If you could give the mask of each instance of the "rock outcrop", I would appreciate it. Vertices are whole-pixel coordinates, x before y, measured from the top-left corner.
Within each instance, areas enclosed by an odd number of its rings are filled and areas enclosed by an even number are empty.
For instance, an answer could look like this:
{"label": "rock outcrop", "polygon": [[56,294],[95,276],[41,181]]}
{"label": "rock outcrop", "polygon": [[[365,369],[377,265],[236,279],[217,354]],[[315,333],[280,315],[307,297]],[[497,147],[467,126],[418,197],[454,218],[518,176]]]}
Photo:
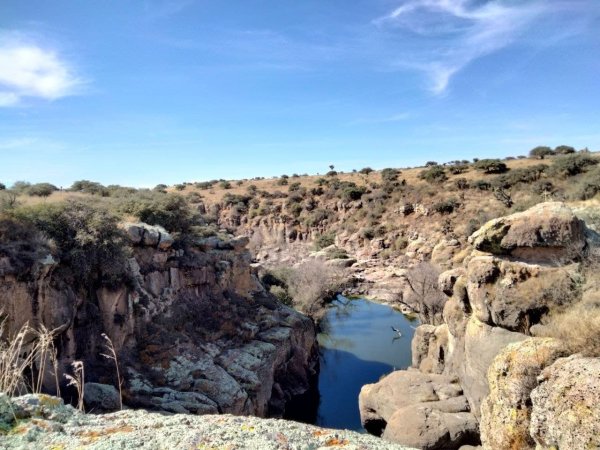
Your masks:
{"label": "rock outcrop", "polygon": [[[111,339],[119,358],[123,379],[123,401],[130,406],[180,413],[224,413],[280,416],[290,398],[307,390],[318,368],[318,359],[314,326],[310,319],[276,301],[262,286],[253,271],[246,238],[223,240],[213,237],[199,240],[186,246],[176,245],[168,232],[160,227],[143,224],[125,224],[122,229],[132,242],[125,281],[108,285],[100,280],[92,286],[79,287],[58,261],[49,264],[35,263],[27,276],[14,274],[6,266],[0,277],[0,297],[4,311],[8,316],[7,331],[13,333],[27,322],[36,327],[42,324],[55,331],[58,360],[58,378],[71,371],[70,363],[81,359],[85,366],[86,382],[117,386],[114,362],[101,356],[106,350],[103,332]],[[92,385],[97,399],[89,398],[96,408],[105,408],[110,403],[97,385]],[[56,383],[51,377],[45,384],[51,393]],[[62,393],[76,397],[64,387]]]}
{"label": "rock outcrop", "polygon": [[10,399],[0,394],[0,430],[7,433],[0,440],[3,449],[23,449],[36,448],[70,450],[85,448],[101,450],[130,449],[162,450],[167,449],[233,449],[264,450],[342,448],[350,450],[401,450],[407,448],[368,435],[344,430],[333,430],[281,420],[225,415],[211,415],[199,416],[182,414],[170,415],[130,410],[101,415],[82,414],[70,406],[65,406],[60,399],[43,395],[37,396],[31,395]]}
{"label": "rock outcrop", "polygon": [[539,386],[534,389],[531,394],[532,406],[530,432],[536,444],[536,449],[585,449],[600,448],[600,372],[600,358],[585,358],[574,355],[568,358],[561,358],[542,372]]}
{"label": "rock outcrop", "polygon": [[[444,324],[436,326],[424,324],[417,328],[412,344],[413,369],[393,373],[375,384],[365,386],[360,394],[361,418],[366,428],[396,442],[421,448],[457,449],[462,445],[477,445],[477,439],[472,437],[480,427],[483,449],[570,448],[595,448],[598,418],[589,402],[582,399],[586,388],[594,399],[600,386],[596,360],[558,360],[568,354],[567,345],[552,339],[530,337],[532,327],[537,326],[550,310],[569,305],[581,298],[580,262],[588,247],[586,226],[563,203],[538,204],[527,211],[490,221],[468,239],[474,249],[464,259],[463,267],[452,268],[439,276],[439,287],[448,297],[443,310]],[[456,396],[464,403],[461,409],[449,411],[439,407],[449,401],[441,400],[431,380],[434,376],[449,380],[457,390]],[[565,391],[569,371],[575,374],[568,389],[574,394],[561,404],[559,392]],[[579,425],[587,430],[579,436],[574,431]],[[538,386],[540,372],[545,380]]]}

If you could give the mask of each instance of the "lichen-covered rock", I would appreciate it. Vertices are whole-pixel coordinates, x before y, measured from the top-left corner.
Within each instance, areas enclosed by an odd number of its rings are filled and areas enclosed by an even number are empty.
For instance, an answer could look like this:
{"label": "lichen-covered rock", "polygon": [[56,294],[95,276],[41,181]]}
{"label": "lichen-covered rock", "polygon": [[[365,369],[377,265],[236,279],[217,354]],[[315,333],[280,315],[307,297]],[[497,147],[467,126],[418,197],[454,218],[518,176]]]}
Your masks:
{"label": "lichen-covered rock", "polygon": [[98,383],[84,383],[84,390],[85,394],[84,399],[86,410],[98,412],[115,411],[120,408],[120,394],[114,386]]}
{"label": "lichen-covered rock", "polygon": [[474,314],[480,321],[512,330],[527,330],[532,325],[539,323],[542,316],[555,306],[567,304],[577,295],[578,263],[560,267],[546,266],[502,259],[492,256],[477,256],[470,260],[467,269],[467,287],[468,297]]}
{"label": "lichen-covered rock", "polygon": [[[139,449],[150,450],[179,449],[222,449],[257,450],[343,448],[349,450],[402,450],[407,448],[369,435],[343,430],[326,429],[290,421],[226,415],[211,415],[199,416],[182,414],[168,415],[143,411],[127,410],[109,414],[82,414],[70,406],[65,406],[60,399],[46,396],[28,396],[24,398],[10,399],[0,394],[0,420],[8,416],[7,422],[0,423],[1,430],[8,432],[0,437],[0,446],[4,449],[51,449],[72,450],[84,448],[98,450],[122,449],[127,450]],[[6,411],[19,411],[18,421],[12,416],[2,414]]]}
{"label": "lichen-covered rock", "polygon": [[529,433],[531,410],[530,393],[537,385],[537,378],[543,369],[559,358],[567,354],[564,344],[557,340],[549,338],[532,338],[521,342],[510,344],[495,358],[488,372],[488,380],[490,393],[483,402],[481,408],[481,438],[484,449],[494,450],[507,448],[534,449],[535,443]]}
{"label": "lichen-covered rock", "polygon": [[469,241],[475,249],[498,255],[510,255],[522,260],[531,261],[560,261],[571,260],[581,254],[586,244],[584,222],[575,216],[571,209],[559,202],[545,202],[537,205],[525,211],[489,221],[477,231],[469,237]]}
{"label": "lichen-covered rock", "polygon": [[530,433],[535,441],[537,450],[564,449],[582,450],[600,448],[600,378],[600,358],[586,358],[575,355],[570,357],[558,359],[555,363],[545,369],[539,379],[540,385],[531,392],[532,407]]}

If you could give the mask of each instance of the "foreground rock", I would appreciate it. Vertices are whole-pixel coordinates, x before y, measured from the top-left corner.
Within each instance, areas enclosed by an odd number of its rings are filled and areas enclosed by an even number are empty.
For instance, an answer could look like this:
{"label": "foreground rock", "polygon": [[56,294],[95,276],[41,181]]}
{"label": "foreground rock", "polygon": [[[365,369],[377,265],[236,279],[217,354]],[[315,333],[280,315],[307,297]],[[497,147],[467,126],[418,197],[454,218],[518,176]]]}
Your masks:
{"label": "foreground rock", "polygon": [[377,383],[363,386],[359,398],[361,420],[367,431],[392,441],[405,445],[428,450],[455,448],[468,444],[475,444],[479,443],[477,419],[470,413],[467,400],[462,394],[462,389],[454,379],[446,376],[434,374],[424,374],[416,370],[394,372]]}
{"label": "foreground rock", "polygon": [[350,450],[400,450],[406,448],[368,435],[347,431],[326,429],[289,421],[225,415],[214,415],[198,416],[178,414],[170,415],[129,410],[105,415],[91,415],[81,414],[70,406],[64,406],[61,400],[53,397],[29,395],[10,400],[5,396],[0,396],[0,428],[6,431],[6,435],[0,437],[0,446],[5,449],[18,449],[41,448],[66,450],[85,448],[102,450],[123,449],[251,449],[256,450],[342,448]]}

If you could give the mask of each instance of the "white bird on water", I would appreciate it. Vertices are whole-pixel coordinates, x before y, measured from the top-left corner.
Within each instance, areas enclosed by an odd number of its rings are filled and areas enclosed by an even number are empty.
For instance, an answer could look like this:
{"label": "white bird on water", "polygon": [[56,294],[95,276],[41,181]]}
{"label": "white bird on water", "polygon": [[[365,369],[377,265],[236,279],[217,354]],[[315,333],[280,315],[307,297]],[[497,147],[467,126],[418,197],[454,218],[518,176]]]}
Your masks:
{"label": "white bird on water", "polygon": [[402,337],[402,335],[401,331],[393,326],[391,326],[392,330],[397,333],[399,337]]}

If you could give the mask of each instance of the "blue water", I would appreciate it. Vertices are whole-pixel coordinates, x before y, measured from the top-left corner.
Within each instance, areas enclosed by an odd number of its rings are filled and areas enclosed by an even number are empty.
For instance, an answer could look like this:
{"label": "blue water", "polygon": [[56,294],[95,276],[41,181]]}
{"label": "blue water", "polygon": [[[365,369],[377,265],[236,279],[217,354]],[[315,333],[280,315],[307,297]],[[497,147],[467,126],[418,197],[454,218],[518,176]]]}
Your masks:
{"label": "blue water", "polygon": [[[316,424],[323,427],[363,431],[360,421],[358,405],[358,397],[361,387],[365,384],[377,382],[382,376],[394,370],[408,368],[411,363],[411,341],[417,322],[411,322],[406,316],[387,306],[371,302],[363,299],[349,300],[340,296],[332,306],[322,324],[323,331],[317,336],[321,350],[321,368],[319,378],[319,389],[320,397],[316,414]],[[401,330],[402,337],[398,337],[391,327]]]}

